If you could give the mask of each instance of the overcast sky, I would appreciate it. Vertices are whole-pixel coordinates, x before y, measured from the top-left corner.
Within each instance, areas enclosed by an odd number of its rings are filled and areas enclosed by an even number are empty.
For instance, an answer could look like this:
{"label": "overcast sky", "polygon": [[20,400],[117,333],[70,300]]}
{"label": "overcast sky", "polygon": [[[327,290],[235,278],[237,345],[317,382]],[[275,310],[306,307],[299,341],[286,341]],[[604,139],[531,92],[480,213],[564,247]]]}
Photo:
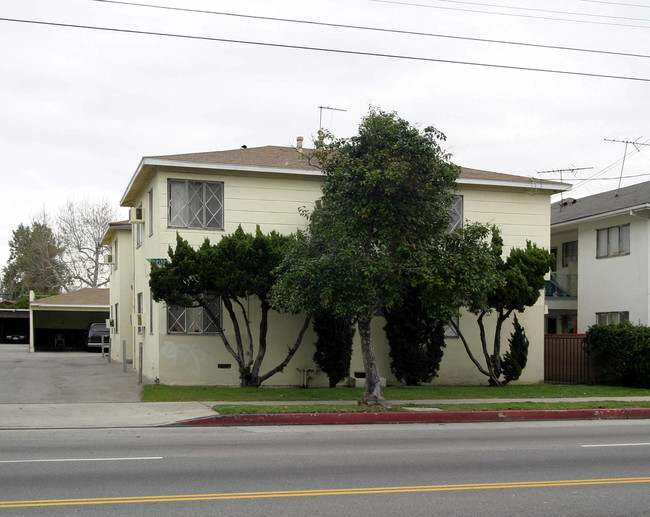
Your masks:
{"label": "overcast sky", "polygon": [[[571,195],[578,197],[617,188],[625,144],[604,141],[608,139],[650,142],[650,1],[613,2],[590,0],[477,0],[464,2],[448,0],[322,0],[318,2],[282,0],[150,0],[152,5],[493,40],[604,51],[608,54],[294,23],[213,14],[185,12],[88,0],[0,0],[0,121],[1,190],[0,209],[0,267],[6,263],[11,231],[44,208],[53,217],[66,199],[105,198],[117,205],[142,156],[230,149],[242,146],[292,145],[300,134],[310,144],[319,127],[319,105],[347,111],[322,111],[322,126],[340,137],[351,136],[370,105],[393,112],[421,127],[432,125],[444,132],[455,163],[463,166],[525,176],[558,179],[560,174],[538,175],[539,171],[594,167],[562,178],[571,181],[592,176],[615,179],[585,181]],[[284,45],[530,68],[646,79],[642,81],[527,71],[434,61],[404,59],[34,24],[6,20],[15,19]],[[622,186],[650,179],[650,147],[629,146]],[[636,57],[610,53],[646,55]]]}

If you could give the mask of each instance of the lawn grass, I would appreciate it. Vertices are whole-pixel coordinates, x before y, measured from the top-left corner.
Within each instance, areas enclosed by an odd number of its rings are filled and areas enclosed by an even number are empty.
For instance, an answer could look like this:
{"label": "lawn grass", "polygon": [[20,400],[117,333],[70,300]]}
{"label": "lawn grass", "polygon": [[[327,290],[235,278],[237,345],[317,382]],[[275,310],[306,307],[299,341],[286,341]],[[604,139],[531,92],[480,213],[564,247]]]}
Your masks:
{"label": "lawn grass", "polygon": [[[384,388],[384,397],[389,400],[465,399],[510,398],[554,398],[650,396],[650,389],[642,389],[602,385],[565,385],[536,384],[532,385],[511,385],[500,387],[478,386],[397,386]],[[363,388],[271,388],[267,387],[255,388],[209,386],[170,386],[153,384],[144,386],[142,398],[143,402],[204,401],[251,402],[260,401],[342,401],[359,400],[363,393]]]}
{"label": "lawn grass", "polygon": [[[433,406],[415,405],[395,406],[391,409],[373,408],[355,405],[325,405],[321,404],[307,405],[288,405],[279,404],[275,405],[217,405],[212,408],[221,415],[245,414],[309,413],[347,413],[390,412],[407,411],[409,407],[431,407]],[[436,405],[435,408],[445,411],[516,410],[541,410],[625,408],[638,407],[645,408],[650,407],[650,402],[587,401],[589,402],[558,402],[540,403],[536,402],[514,403],[507,402],[501,403],[471,404],[448,404]]]}

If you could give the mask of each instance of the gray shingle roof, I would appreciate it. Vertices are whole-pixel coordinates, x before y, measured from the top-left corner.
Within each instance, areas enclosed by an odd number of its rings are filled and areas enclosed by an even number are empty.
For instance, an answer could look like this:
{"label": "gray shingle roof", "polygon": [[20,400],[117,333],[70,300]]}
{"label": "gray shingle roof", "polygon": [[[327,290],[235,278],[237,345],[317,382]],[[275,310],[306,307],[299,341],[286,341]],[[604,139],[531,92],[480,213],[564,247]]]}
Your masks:
{"label": "gray shingle roof", "polygon": [[644,205],[650,203],[650,182],[642,183],[622,188],[618,192],[614,190],[593,195],[578,199],[569,198],[551,205],[551,225],[573,221],[593,216],[606,214]]}

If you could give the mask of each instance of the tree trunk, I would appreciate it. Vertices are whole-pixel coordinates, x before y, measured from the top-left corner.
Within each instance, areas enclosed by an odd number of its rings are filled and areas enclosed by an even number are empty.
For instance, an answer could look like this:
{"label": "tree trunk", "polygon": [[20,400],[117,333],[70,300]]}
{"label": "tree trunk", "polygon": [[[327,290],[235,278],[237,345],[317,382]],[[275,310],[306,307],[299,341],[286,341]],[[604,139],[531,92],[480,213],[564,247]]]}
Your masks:
{"label": "tree trunk", "polygon": [[378,367],[374,350],[371,340],[370,325],[372,317],[370,316],[358,320],[358,325],[361,341],[361,347],[365,373],[365,391],[363,396],[359,403],[361,405],[390,407],[390,404],[384,399],[380,381]]}

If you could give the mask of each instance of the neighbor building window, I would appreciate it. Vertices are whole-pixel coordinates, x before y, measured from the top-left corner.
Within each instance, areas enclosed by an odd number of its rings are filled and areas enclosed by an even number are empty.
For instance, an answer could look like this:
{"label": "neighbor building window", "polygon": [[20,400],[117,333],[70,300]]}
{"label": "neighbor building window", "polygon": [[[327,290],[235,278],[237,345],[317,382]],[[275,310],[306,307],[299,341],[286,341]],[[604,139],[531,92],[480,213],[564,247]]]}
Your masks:
{"label": "neighbor building window", "polygon": [[[144,225],[143,223],[139,223],[135,225],[136,229],[136,248],[137,248],[141,247],[143,242],[143,237]],[[142,204],[140,202],[139,208],[142,208]]]}
{"label": "neighbor building window", "polygon": [[[143,293],[141,292],[137,294],[136,304],[137,308],[137,314],[142,315],[143,311]],[[143,330],[143,326],[138,326],[137,328],[137,332],[138,334],[142,334]]]}
{"label": "neighbor building window", "polygon": [[600,312],[596,313],[596,323],[600,325],[601,324],[615,324],[622,323],[629,320],[629,311],[622,311],[620,312]]}
{"label": "neighbor building window", "polygon": [[224,186],[222,182],[181,180],[171,179],[168,182],[168,226],[174,228],[200,228],[222,230],[223,224]]}
{"label": "neighbor building window", "polygon": [[147,218],[149,227],[148,232],[148,236],[153,236],[153,216],[154,212],[153,208],[154,202],[153,193],[153,189],[148,191],[148,211]]}
{"label": "neighbor building window", "polygon": [[630,223],[625,225],[615,226],[597,230],[597,258],[604,257],[616,256],[630,253]]}
{"label": "neighbor building window", "polygon": [[221,300],[218,298],[209,303],[210,310],[214,315],[219,324],[215,324],[207,312],[201,307],[193,307],[189,308],[174,306],[168,306],[167,313],[168,333],[199,334],[214,334],[218,333],[221,326]]}
{"label": "neighbor building window", "polygon": [[570,241],[562,244],[562,267],[568,267],[569,263],[578,261],[578,241]]}
{"label": "neighbor building window", "polygon": [[463,195],[455,196],[454,200],[451,205],[450,210],[451,219],[450,222],[449,231],[452,232],[463,227]]}
{"label": "neighbor building window", "polygon": [[149,297],[149,333],[153,335],[153,327],[154,307],[154,300],[152,294],[150,290]]}

